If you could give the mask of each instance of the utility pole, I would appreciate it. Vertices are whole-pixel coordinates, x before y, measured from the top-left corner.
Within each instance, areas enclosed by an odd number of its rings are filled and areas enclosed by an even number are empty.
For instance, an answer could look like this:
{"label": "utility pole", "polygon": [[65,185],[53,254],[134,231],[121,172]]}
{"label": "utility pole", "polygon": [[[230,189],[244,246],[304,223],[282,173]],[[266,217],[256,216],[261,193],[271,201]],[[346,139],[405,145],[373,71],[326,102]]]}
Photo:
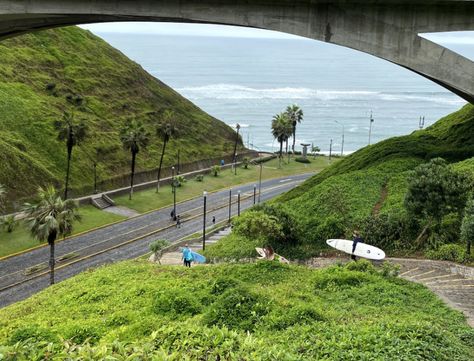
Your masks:
{"label": "utility pole", "polygon": [[234,170],[234,174],[235,176],[237,172],[236,168],[237,170],[236,162],[237,164],[237,152],[236,154],[237,149],[237,145],[239,137],[239,134],[240,126],[237,122],[236,127],[237,130],[236,134],[236,138],[234,148],[233,158]]}
{"label": "utility pole", "polygon": [[261,190],[262,178],[262,174],[263,162],[260,162],[259,164],[260,168],[259,177],[259,184],[258,199],[258,203],[260,203],[261,199]]}
{"label": "utility pole", "polygon": [[97,190],[97,162],[94,161],[93,165],[94,171],[94,194],[97,194],[98,191]]}
{"label": "utility pole", "polygon": [[329,161],[331,161],[332,153],[332,145],[333,141],[334,140],[330,139],[330,144],[329,157]]}
{"label": "utility pole", "polygon": [[206,215],[207,197],[207,193],[205,190],[203,193],[203,230],[202,247],[203,251],[205,250],[205,246],[206,230]]}
{"label": "utility pole", "polygon": [[175,222],[177,218],[176,209],[176,188],[174,172],[175,171],[175,167],[174,166],[170,169],[172,169],[172,183],[173,201],[173,219]]}
{"label": "utility pole", "polygon": [[424,116],[420,116],[419,121],[419,128],[420,130],[424,128],[425,118]]}
{"label": "utility pole", "polygon": [[257,186],[258,185],[254,184],[253,189],[253,205],[257,204],[256,203],[256,190]]}
{"label": "utility pole", "polygon": [[372,111],[371,110],[370,117],[369,130],[369,134],[368,145],[372,144],[371,143],[371,137],[372,123],[374,122],[373,115]]}
{"label": "utility pole", "polygon": [[229,189],[229,199],[228,216],[228,222],[230,225],[231,221],[231,213],[232,197],[232,189]]}
{"label": "utility pole", "polygon": [[240,216],[240,206],[241,192],[242,191],[238,190],[238,216]]}
{"label": "utility pole", "polygon": [[341,123],[336,120],[334,122],[342,126],[342,135],[341,152],[341,156],[343,156],[344,146],[345,129],[344,124]]}
{"label": "utility pole", "polygon": [[178,148],[177,153],[177,175],[181,174],[180,173],[180,151]]}

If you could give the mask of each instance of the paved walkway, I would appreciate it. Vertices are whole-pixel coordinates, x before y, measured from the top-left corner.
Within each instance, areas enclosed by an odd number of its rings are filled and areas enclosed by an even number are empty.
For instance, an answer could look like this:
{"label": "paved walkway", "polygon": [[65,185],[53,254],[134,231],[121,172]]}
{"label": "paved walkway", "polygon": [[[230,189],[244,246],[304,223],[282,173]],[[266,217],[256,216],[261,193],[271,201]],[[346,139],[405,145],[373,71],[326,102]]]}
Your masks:
{"label": "paved walkway", "polygon": [[[161,265],[179,265],[183,263],[181,258],[182,254],[179,250],[170,252],[164,253],[161,259]],[[206,241],[206,245],[211,245],[217,243],[220,239],[226,235],[230,234],[231,230],[230,228],[226,228],[209,237]],[[202,240],[195,240],[188,243],[190,249],[199,254],[202,250]]]}
{"label": "paved walkway", "polygon": [[474,328],[474,268],[464,266],[460,266],[450,262],[412,259],[391,259],[391,261],[401,265],[401,270],[400,277],[415,282],[420,283],[426,286],[439,296],[442,300],[452,307],[461,311],[466,315],[467,321],[470,326]]}
{"label": "paved walkway", "polygon": [[129,218],[138,216],[141,214],[136,211],[127,207],[121,206],[112,206],[102,209],[103,211],[123,216]]}

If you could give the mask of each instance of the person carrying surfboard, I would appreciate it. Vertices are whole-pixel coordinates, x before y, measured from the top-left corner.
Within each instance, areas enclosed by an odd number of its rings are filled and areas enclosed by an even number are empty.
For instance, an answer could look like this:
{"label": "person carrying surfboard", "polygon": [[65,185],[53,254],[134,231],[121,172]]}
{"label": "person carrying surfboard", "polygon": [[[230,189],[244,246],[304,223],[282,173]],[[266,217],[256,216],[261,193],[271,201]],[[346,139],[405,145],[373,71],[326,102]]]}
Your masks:
{"label": "person carrying surfboard", "polygon": [[358,243],[361,242],[362,244],[363,240],[360,235],[359,231],[355,230],[354,229],[353,235],[353,239],[352,250],[351,259],[355,261],[356,260],[356,256],[354,254],[355,251]]}
{"label": "person carrying surfboard", "polygon": [[185,245],[182,251],[182,259],[184,262],[184,266],[187,267],[191,267],[191,262],[193,261],[193,257],[192,252],[187,243]]}

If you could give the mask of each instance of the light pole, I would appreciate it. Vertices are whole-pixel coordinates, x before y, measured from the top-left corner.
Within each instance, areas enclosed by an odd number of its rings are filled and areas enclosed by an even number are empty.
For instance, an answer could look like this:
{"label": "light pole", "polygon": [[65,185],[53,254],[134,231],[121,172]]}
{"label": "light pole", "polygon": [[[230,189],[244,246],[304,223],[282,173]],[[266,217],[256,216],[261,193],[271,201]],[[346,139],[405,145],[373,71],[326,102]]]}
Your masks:
{"label": "light pole", "polygon": [[231,212],[232,196],[232,189],[229,189],[229,199],[228,216],[228,222],[230,225],[231,221]]}
{"label": "light pole", "polygon": [[262,172],[263,164],[261,161],[259,165],[260,165],[259,180],[259,186],[258,199],[258,203],[260,203],[261,197],[261,190],[262,176]]}
{"label": "light pole", "polygon": [[240,204],[241,192],[242,191],[238,190],[238,216],[240,216]]}
{"label": "light pole", "polygon": [[344,124],[341,123],[336,120],[334,122],[340,125],[341,127],[342,125],[342,135],[341,152],[341,156],[343,156],[344,145],[345,129]]}
{"label": "light pole", "polygon": [[175,222],[177,218],[176,211],[176,188],[174,172],[175,171],[175,167],[174,166],[170,169],[172,169],[172,183],[173,201],[173,219]]}
{"label": "light pole", "polygon": [[368,145],[372,144],[371,143],[371,134],[372,124],[374,121],[372,112],[371,110],[370,117],[369,130],[369,134]]}
{"label": "light pole", "polygon": [[258,185],[254,184],[253,189],[253,205],[257,204],[256,203],[256,190],[257,186]]}
{"label": "light pole", "polygon": [[420,116],[419,123],[419,129],[423,129],[425,121],[425,117],[424,116]]}
{"label": "light pole", "polygon": [[237,153],[236,154],[237,149],[237,145],[239,137],[239,134],[240,126],[237,122],[236,127],[237,131],[236,134],[236,138],[234,148],[233,160],[234,166],[234,173],[236,176],[237,171],[236,171]]}
{"label": "light pole", "polygon": [[331,161],[332,151],[332,145],[333,141],[334,140],[330,139],[330,144],[329,157],[329,161]]}
{"label": "light pole", "polygon": [[202,247],[203,251],[205,250],[205,246],[206,228],[206,213],[207,197],[207,193],[205,190],[203,193],[203,209],[204,207],[203,214],[203,230]]}

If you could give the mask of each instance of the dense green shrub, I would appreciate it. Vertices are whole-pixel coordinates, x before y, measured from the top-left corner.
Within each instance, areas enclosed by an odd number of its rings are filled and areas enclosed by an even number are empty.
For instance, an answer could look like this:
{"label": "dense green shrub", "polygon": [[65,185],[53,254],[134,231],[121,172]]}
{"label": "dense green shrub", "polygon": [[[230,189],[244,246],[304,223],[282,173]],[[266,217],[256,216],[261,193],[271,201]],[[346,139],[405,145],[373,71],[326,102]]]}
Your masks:
{"label": "dense green shrub", "polygon": [[311,305],[299,304],[289,309],[287,312],[275,314],[271,314],[266,320],[270,329],[279,330],[283,330],[288,328],[292,326],[309,324],[315,322],[325,321],[327,319],[325,315],[323,310],[317,308]]}
{"label": "dense green shrub", "polygon": [[153,309],[155,313],[165,315],[181,316],[182,315],[193,315],[199,313],[201,309],[200,304],[196,298],[185,285],[184,283],[182,288],[178,290],[172,289],[163,290],[155,295],[153,303]]}
{"label": "dense green shrub", "polygon": [[282,226],[276,217],[267,215],[262,211],[257,211],[251,210],[244,213],[233,221],[233,227],[232,231],[236,234],[249,239],[255,239],[264,240],[268,242],[281,239],[283,237]]}
{"label": "dense green shrub", "polygon": [[213,295],[217,296],[222,294],[227,291],[236,287],[241,284],[241,282],[234,278],[230,277],[220,277],[212,281],[210,293]]}
{"label": "dense green shrub", "polygon": [[316,290],[331,290],[335,291],[353,287],[358,286],[362,284],[371,282],[375,280],[374,278],[375,276],[370,273],[366,272],[343,270],[342,268],[334,267],[333,272],[329,273],[325,273],[318,275],[314,279],[314,286]]}
{"label": "dense green shrub", "polygon": [[31,342],[58,342],[60,338],[50,330],[46,328],[35,325],[25,325],[14,330],[9,338],[8,343],[12,345],[18,342],[30,341]]}
{"label": "dense green shrub", "polygon": [[87,341],[88,343],[92,344],[96,344],[99,339],[100,339],[101,335],[101,331],[96,327],[91,325],[78,323],[72,323],[67,326],[63,333],[64,338],[73,342],[77,344],[81,344]]}
{"label": "dense green shrub", "polygon": [[249,331],[254,330],[262,319],[269,311],[269,300],[261,296],[254,293],[243,287],[237,287],[228,290],[218,297],[214,303],[210,307],[204,317],[204,322],[210,326],[224,326],[230,329],[235,329],[245,331]]}
{"label": "dense green shrub", "polygon": [[428,250],[425,254],[427,258],[437,260],[443,260],[455,262],[460,263],[468,262],[470,259],[466,252],[466,250],[463,246],[456,244],[445,244],[434,250]]}
{"label": "dense green shrub", "polygon": [[307,158],[300,157],[296,157],[295,160],[296,162],[305,163],[311,163],[311,161]]}
{"label": "dense green shrub", "polygon": [[195,180],[198,182],[203,182],[204,178],[205,177],[201,174],[197,174],[199,175],[196,175]]}

